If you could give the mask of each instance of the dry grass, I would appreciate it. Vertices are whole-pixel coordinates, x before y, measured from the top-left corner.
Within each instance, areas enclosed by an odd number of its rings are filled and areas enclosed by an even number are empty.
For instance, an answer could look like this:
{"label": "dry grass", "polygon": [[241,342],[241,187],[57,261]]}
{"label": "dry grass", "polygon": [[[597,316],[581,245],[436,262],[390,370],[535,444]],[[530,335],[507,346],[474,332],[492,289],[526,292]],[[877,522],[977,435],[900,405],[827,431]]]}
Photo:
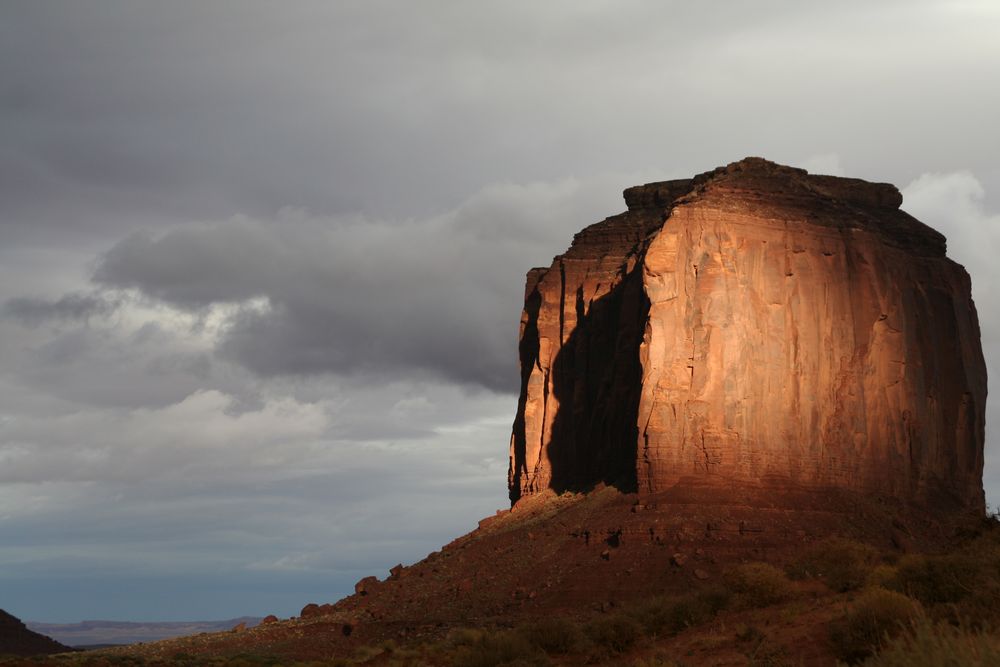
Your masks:
{"label": "dry grass", "polygon": [[831,625],[831,641],[834,654],[840,659],[852,664],[862,661],[875,653],[885,644],[888,639],[899,634],[924,615],[919,603],[897,592],[875,587],[865,590],[859,595],[843,618]]}
{"label": "dry grass", "polygon": [[1000,664],[1000,635],[970,628],[923,622],[915,625],[912,629],[893,640],[876,656],[866,661],[865,665],[871,667],[993,667]]}

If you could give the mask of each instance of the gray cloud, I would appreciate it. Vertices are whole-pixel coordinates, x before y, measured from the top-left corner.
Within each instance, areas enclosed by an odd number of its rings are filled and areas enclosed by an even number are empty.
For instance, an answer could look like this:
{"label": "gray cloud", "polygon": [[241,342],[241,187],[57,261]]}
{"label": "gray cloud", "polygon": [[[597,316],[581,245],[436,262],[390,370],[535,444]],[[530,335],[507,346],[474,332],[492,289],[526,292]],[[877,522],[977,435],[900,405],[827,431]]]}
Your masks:
{"label": "gray cloud", "polygon": [[609,215],[607,200],[619,200],[623,175],[606,175],[587,183],[571,180],[550,184],[489,186],[449,213],[428,219],[392,222],[357,219],[318,219],[292,210],[273,223],[239,217],[221,223],[179,226],[159,235],[136,233],[120,241],[100,259],[93,280],[107,288],[134,289],[179,308],[197,312],[214,304],[256,302],[238,309],[226,323],[217,351],[262,376],[325,373],[392,375],[422,370],[450,380],[502,391],[516,390],[516,338],[525,271],[536,263],[548,264],[552,255],[563,250],[574,232],[598,218],[600,207]]}
{"label": "gray cloud", "polygon": [[89,234],[175,220],[223,219],[237,212],[265,219],[285,205],[302,206],[326,216],[362,210],[376,217],[428,216],[490,182],[556,180],[565,176],[675,166],[690,174],[754,153],[785,161],[836,150],[857,175],[907,183],[929,164],[948,170],[967,167],[987,177],[997,145],[976,128],[988,127],[999,97],[993,80],[997,15],[988,5],[927,2],[785,3],[685,8],[650,3],[514,3],[473,9],[442,2],[420,11],[393,3],[367,3],[364,9],[338,3],[304,2],[293,11],[264,2],[141,5],[110,1],[74,3],[54,13],[32,2],[7,8],[0,46],[0,120],[0,211],[10,232],[31,238]]}

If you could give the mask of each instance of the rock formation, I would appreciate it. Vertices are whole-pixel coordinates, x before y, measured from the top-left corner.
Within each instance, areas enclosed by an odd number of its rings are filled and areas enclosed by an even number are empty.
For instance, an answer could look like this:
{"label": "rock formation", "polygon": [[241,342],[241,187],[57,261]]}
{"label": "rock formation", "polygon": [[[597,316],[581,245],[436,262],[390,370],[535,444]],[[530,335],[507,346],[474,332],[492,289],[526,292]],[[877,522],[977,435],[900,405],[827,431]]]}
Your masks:
{"label": "rock formation", "polygon": [[604,481],[649,497],[678,489],[763,489],[774,504],[793,503],[794,493],[839,489],[951,509],[984,510],[982,482],[986,373],[968,273],[945,255],[945,237],[899,209],[903,198],[893,185],[816,175],[754,157],[692,178],[633,187],[623,193],[629,210],[583,229],[550,267],[528,272],[520,334],[521,394],[511,442],[509,484],[512,502],[545,489],[582,490]]}

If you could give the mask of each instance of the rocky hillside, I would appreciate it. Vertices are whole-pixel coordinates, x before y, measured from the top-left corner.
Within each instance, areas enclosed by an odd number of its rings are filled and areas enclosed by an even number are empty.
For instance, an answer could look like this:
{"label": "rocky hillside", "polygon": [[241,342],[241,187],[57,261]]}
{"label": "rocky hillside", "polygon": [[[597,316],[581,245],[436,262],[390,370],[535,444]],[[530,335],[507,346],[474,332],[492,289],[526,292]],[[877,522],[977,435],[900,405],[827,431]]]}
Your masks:
{"label": "rocky hillside", "polygon": [[72,650],[71,649],[45,636],[29,630],[19,619],[0,609],[0,655],[32,656],[59,653]]}

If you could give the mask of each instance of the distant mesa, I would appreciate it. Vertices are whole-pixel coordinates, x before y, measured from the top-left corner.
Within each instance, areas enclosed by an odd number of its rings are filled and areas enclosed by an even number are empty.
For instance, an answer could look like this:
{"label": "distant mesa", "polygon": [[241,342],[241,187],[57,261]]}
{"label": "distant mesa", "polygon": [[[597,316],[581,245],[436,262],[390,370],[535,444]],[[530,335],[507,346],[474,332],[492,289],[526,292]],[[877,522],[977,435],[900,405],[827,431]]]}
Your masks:
{"label": "distant mesa", "polygon": [[648,500],[661,495],[675,502],[746,496],[777,507],[822,502],[824,490],[860,492],[951,511],[985,511],[982,483],[986,379],[978,319],[966,270],[947,257],[945,237],[899,209],[903,198],[893,185],[819,175],[756,158],[748,158],[692,178],[642,185],[624,190],[628,210],[583,229],[549,267],[529,270],[520,329],[521,394],[510,447],[509,488],[512,502],[547,490],[582,491],[604,482]]}

